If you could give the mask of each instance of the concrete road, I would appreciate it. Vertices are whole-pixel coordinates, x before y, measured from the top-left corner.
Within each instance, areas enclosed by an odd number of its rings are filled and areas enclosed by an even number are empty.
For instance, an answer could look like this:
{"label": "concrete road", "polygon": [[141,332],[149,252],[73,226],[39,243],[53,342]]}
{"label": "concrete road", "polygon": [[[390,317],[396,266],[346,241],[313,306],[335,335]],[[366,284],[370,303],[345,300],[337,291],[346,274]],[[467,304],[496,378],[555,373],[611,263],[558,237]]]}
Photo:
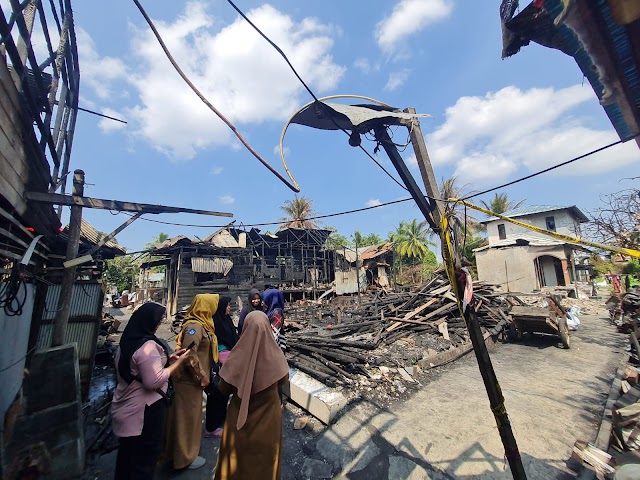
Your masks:
{"label": "concrete road", "polygon": [[[474,355],[470,354],[456,362],[429,374],[432,378],[406,402],[384,407],[364,400],[349,406],[339,420],[329,428],[312,431],[292,429],[293,416],[286,412],[284,421],[283,478],[287,480],[334,478],[357,480],[390,479],[394,480],[441,479],[505,479],[512,478],[503,454],[503,449]],[[625,340],[605,319],[585,316],[579,331],[573,333],[571,350],[563,350],[555,337],[539,335],[521,342],[498,345],[490,354],[506,400],[506,405],[529,479],[543,480],[573,478],[574,474],[566,464],[576,439],[595,440],[607,394],[614,374],[621,361]],[[158,478],[211,479],[219,440],[203,439],[201,453],[208,461],[203,469],[175,473],[163,469],[158,472]],[[101,458],[91,478],[112,478],[115,452]]]}
{"label": "concrete road", "polygon": [[[329,464],[341,467],[336,477],[352,479],[432,479],[457,478],[507,479],[512,477],[504,457],[503,449],[474,355],[470,354],[446,368],[435,380],[427,384],[408,401],[393,411],[378,408],[365,402],[354,408],[317,440],[317,450]],[[506,400],[506,405],[529,479],[543,480],[573,478],[575,474],[566,466],[576,439],[593,441],[596,436],[610,384],[622,358],[625,339],[606,320],[595,317],[584,317],[579,331],[573,333],[571,350],[559,348],[558,340],[551,336],[537,335],[522,342],[500,345],[490,354]]]}

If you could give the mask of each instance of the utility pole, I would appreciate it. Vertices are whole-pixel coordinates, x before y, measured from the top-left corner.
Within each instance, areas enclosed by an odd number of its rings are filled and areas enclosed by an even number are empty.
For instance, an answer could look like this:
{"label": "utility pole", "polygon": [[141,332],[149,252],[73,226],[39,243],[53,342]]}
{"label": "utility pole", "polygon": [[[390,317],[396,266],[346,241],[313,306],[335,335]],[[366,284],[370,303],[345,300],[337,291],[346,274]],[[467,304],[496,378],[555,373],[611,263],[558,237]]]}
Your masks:
{"label": "utility pole", "polygon": [[[374,129],[376,140],[382,145],[408,190],[428,222],[440,236],[443,252],[443,258],[447,258],[445,239],[445,232],[440,229],[442,211],[438,187],[426,147],[418,118],[413,117],[408,126],[417,161],[429,200],[428,204],[387,132],[386,126],[379,126]],[[503,396],[478,322],[473,302],[463,311],[464,317],[490,403],[514,480],[526,480],[526,475],[515,437],[513,433],[506,409]],[[450,281],[461,310],[463,303],[463,292],[456,277],[462,265],[456,244],[451,253],[456,275]],[[416,113],[414,108],[404,110],[408,113]]]}
{"label": "utility pole", "polygon": [[[62,281],[58,300],[57,313],[54,322],[52,340],[52,347],[63,345],[65,341],[66,328],[69,318],[72,294],[75,281],[77,267],[75,265],[64,269]],[[71,209],[68,238],[66,254],[66,260],[68,261],[76,258],[78,254],[81,229],[82,213],[82,206],[74,205]],[[82,197],[84,192],[85,173],[81,170],[75,170],[73,180],[73,195]]]}

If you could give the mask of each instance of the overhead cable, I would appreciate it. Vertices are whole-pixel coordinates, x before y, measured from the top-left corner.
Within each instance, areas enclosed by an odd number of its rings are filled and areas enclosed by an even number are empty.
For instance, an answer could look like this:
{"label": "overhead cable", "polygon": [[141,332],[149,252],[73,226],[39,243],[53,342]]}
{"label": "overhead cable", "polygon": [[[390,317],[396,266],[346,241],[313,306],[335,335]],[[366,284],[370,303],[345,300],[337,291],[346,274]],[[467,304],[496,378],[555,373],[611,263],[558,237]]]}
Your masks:
{"label": "overhead cable", "polygon": [[[467,196],[458,200],[442,199],[438,199],[427,196],[430,200],[449,203],[459,202],[515,184],[555,169],[604,150],[622,142],[618,141],[592,151],[580,156],[545,169],[540,171],[487,190]],[[412,200],[412,198],[405,198],[397,200],[361,208],[324,215],[317,216],[308,218],[311,220],[333,217],[360,212],[383,207]],[[223,228],[228,225],[212,225],[190,224],[167,222],[141,217],[140,220],[168,225],[201,228]],[[264,222],[266,223],[243,224],[244,226],[249,227],[279,225],[283,222]]]}
{"label": "overhead cable", "polygon": [[[261,36],[281,55],[292,71],[297,78],[310,95],[324,110],[328,117],[334,125],[348,136],[352,135],[343,128],[339,126],[331,114],[321,100],[317,97],[304,80],[303,80],[280,47],[258,28],[231,0],[227,0],[234,10]],[[407,190],[405,186],[399,181],[363,147],[359,145],[360,149],[397,184],[403,189]],[[297,182],[290,172],[283,158],[282,159],[286,170],[293,183],[298,186]]]}
{"label": "overhead cable", "polygon": [[607,149],[631,139],[638,137],[637,135],[629,139],[617,141],[596,149],[584,154],[561,163],[552,166],[534,173],[509,182],[483,191],[469,195],[460,200],[465,200],[498,190],[529,179],[548,172],[571,163]]}

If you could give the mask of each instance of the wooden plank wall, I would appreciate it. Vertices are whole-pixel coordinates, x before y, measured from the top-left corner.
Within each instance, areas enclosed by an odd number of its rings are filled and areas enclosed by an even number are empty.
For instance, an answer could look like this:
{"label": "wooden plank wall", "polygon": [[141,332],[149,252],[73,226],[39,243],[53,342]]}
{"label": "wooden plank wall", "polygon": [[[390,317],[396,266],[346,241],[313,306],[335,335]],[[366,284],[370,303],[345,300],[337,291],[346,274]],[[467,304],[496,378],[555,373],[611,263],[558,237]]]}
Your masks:
{"label": "wooden plank wall", "polygon": [[0,55],[0,191],[2,195],[22,219],[26,225],[35,228],[37,233],[52,234],[56,233],[60,224],[51,205],[41,204],[28,204],[25,198],[25,191],[48,192],[50,174],[49,167],[39,150],[38,142],[28,117],[24,110],[19,93],[16,88],[4,58]]}
{"label": "wooden plank wall", "polygon": [[[205,293],[216,293],[222,296],[228,296],[232,298],[232,302],[235,303],[238,295],[245,302],[251,288],[264,288],[264,282],[259,280],[257,284],[252,282],[252,276],[244,274],[239,271],[243,270],[243,266],[234,266],[227,279],[220,282],[210,282],[204,285],[194,285],[194,274],[191,268],[190,264],[181,264],[178,273],[177,304],[177,311],[186,306],[190,305],[192,300],[195,295]],[[239,270],[238,272],[234,272],[234,270]]]}

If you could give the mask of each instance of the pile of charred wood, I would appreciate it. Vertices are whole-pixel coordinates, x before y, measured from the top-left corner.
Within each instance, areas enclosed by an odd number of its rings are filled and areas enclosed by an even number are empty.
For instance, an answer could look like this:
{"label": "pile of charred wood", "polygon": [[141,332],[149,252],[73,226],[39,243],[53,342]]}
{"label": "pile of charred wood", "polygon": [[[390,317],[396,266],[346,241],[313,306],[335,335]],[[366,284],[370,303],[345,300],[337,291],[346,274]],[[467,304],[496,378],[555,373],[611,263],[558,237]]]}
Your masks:
{"label": "pile of charred wood", "polygon": [[[409,367],[418,363],[421,359],[471,344],[465,323],[461,317],[452,288],[444,273],[439,273],[426,283],[406,292],[388,292],[382,291],[353,298],[353,303],[347,304],[338,302],[345,297],[339,297],[329,304],[307,303],[287,308],[287,355],[290,365],[328,384],[350,384],[363,377],[372,378],[371,366]],[[507,324],[509,305],[493,286],[477,282],[474,286],[474,295],[477,300],[477,316],[483,330],[494,330]]]}
{"label": "pile of charred wood", "polygon": [[640,319],[640,292],[636,289],[628,292],[612,295],[607,301],[605,305],[609,312],[610,319],[618,328],[621,333],[630,333],[634,327],[634,323]]}

